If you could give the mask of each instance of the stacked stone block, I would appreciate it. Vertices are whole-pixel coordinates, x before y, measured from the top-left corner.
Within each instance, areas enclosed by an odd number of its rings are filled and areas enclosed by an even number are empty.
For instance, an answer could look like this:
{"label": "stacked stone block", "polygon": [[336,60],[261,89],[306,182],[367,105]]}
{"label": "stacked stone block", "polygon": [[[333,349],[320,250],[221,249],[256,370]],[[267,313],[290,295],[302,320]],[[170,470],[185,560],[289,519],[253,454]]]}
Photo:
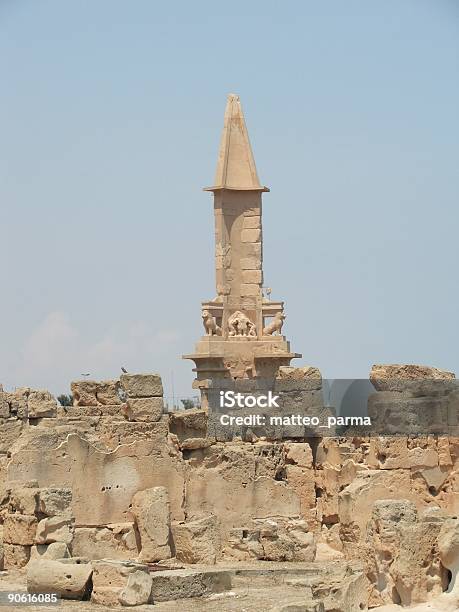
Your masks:
{"label": "stacked stone block", "polygon": [[[70,489],[54,487],[46,488],[39,488],[37,481],[9,483],[3,492],[2,512],[3,524],[3,566],[7,569],[24,567],[31,557],[48,557],[58,555],[63,557],[68,554],[68,547],[71,547],[74,529],[74,519],[72,515],[71,506],[72,497]],[[49,546],[53,545],[50,551]]]}
{"label": "stacked stone block", "polygon": [[164,411],[163,396],[163,388],[161,378],[158,374],[123,374],[120,379],[120,384],[126,396],[126,401],[123,407],[123,413],[129,421],[140,422],[154,422],[160,420]]}

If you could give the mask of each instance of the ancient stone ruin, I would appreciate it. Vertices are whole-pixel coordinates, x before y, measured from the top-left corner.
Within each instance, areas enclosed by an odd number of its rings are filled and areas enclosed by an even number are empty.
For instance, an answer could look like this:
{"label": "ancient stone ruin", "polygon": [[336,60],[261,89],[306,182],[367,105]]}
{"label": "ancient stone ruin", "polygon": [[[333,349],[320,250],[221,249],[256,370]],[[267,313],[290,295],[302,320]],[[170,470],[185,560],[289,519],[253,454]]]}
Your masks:
{"label": "ancient stone ruin", "polygon": [[[193,354],[184,356],[195,362],[195,388],[201,390],[202,408],[168,413],[164,408],[162,380],[159,374],[123,374],[117,380],[71,382],[72,406],[61,406],[48,391],[22,388],[0,394],[0,592],[28,594],[43,610],[54,609],[44,594],[78,601],[82,610],[103,610],[126,606],[157,610],[351,612],[373,609],[459,610],[459,478],[459,388],[453,373],[417,365],[374,365],[369,376],[375,391],[367,398],[372,427],[327,428],[291,420],[294,415],[336,418],[336,406],[325,405],[321,372],[312,366],[294,367],[289,364],[296,358],[283,334],[284,303],[271,301],[262,279],[261,196],[266,189],[259,181],[238,96],[228,98],[216,180],[213,187],[216,230],[216,297],[202,304],[203,335]],[[277,406],[220,407],[220,393],[229,391],[258,398],[271,392],[279,397]],[[246,420],[223,423],[221,416],[261,417],[250,424]]]}

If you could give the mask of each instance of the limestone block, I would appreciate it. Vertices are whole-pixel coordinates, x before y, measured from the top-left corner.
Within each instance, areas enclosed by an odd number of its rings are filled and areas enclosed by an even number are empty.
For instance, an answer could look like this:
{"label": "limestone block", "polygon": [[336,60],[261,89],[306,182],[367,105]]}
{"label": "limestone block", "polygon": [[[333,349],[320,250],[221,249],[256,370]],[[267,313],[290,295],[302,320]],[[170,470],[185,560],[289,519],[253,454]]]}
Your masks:
{"label": "limestone block", "polygon": [[261,258],[258,256],[247,257],[241,258],[240,264],[243,271],[261,271]]}
{"label": "limestone block", "polygon": [[453,462],[451,454],[451,449],[448,437],[444,436],[439,436],[437,442],[438,462],[440,466],[452,466]]}
{"label": "limestone block", "polygon": [[149,573],[148,566],[128,561],[115,561],[106,559],[93,562],[94,569],[92,578],[93,586],[91,597],[91,602],[97,604],[108,606],[134,606],[148,603],[150,597],[152,585],[152,579]]}
{"label": "limestone block", "polygon": [[183,522],[176,522],[172,524],[172,531],[177,560],[187,563],[193,563],[214,564],[219,553],[220,547],[218,528],[218,521],[216,516],[212,515],[191,521]]}
{"label": "limestone block", "polygon": [[119,392],[120,390],[120,380],[108,380],[106,381],[101,381],[97,383],[96,392],[96,398],[98,403],[104,405],[108,405],[112,406],[121,404],[122,402]]}
{"label": "limestone block", "polygon": [[175,600],[207,596],[216,593],[220,593],[231,589],[231,573],[223,570],[212,570],[200,571],[188,569],[181,569],[175,570],[155,571],[152,575],[152,601],[157,602]]}
{"label": "limestone block", "polygon": [[259,243],[261,238],[261,230],[259,229],[243,229],[241,232],[241,242],[246,243]]}
{"label": "limestone block", "polygon": [[359,472],[354,480],[340,492],[338,497],[339,519],[341,526],[340,534],[346,551],[351,555],[359,555],[359,549],[355,544],[361,542],[366,530],[366,526],[372,515],[374,502],[378,500],[398,499],[402,490],[407,499],[421,505],[421,500],[412,493],[410,485],[410,473],[406,470],[369,470]]}
{"label": "limestone block", "polygon": [[400,549],[396,558],[390,569],[394,582],[395,588],[401,601],[402,606],[410,606],[414,604],[424,602],[433,597],[440,595],[447,586],[447,577],[441,565],[437,542],[442,523],[434,519],[434,521],[425,521],[400,527]]}
{"label": "limestone block", "polygon": [[[37,485],[32,487],[26,486],[22,483],[10,483],[11,489],[9,503],[10,512],[32,516],[38,511],[39,497],[40,490]],[[30,483],[39,485],[35,480],[35,483]]]}
{"label": "limestone block", "polygon": [[320,390],[322,387],[322,377],[320,371],[316,367],[308,366],[299,368],[288,366],[281,366],[278,371],[275,381],[275,392],[302,391],[309,391]]}
{"label": "limestone block", "polygon": [[14,417],[20,419],[26,419],[28,415],[28,408],[27,404],[28,398],[30,392],[30,388],[23,387],[25,388],[20,388],[11,393],[5,393],[4,396],[8,404],[9,410],[9,416]]}
{"label": "limestone block", "polygon": [[[375,388],[379,391],[396,391],[400,392],[408,390],[416,389],[422,380],[435,382],[436,381],[451,381],[455,378],[455,374],[450,372],[427,366],[398,364],[383,365],[378,364],[373,366],[370,375],[370,380]],[[435,387],[435,383],[431,386]]]}
{"label": "limestone block", "polygon": [[[359,612],[362,610],[368,610],[369,594],[369,582],[363,571],[358,571],[350,573],[348,568],[346,568],[347,572],[344,576],[340,576],[337,580],[333,580],[333,577],[328,578],[326,589],[328,593],[324,600],[324,604],[325,610],[336,610],[350,612]],[[320,589],[318,589],[313,584],[312,591],[315,596]]]}
{"label": "limestone block", "polygon": [[316,544],[314,534],[310,531],[306,522],[301,519],[283,519],[278,517],[267,519],[254,519],[252,527],[232,531],[231,535],[224,552],[225,556],[241,560],[253,558],[271,561],[305,561],[310,562],[314,560],[316,552]]}
{"label": "limestone block", "polygon": [[223,550],[223,556],[226,558],[230,558],[239,561],[243,561],[253,559],[263,559],[264,553],[263,547],[260,541],[260,532],[255,529],[248,529],[236,528],[230,530],[226,545]]}
{"label": "limestone block", "polygon": [[243,219],[243,229],[260,229],[261,227],[261,216],[257,215],[251,216],[247,216],[245,215]]}
{"label": "limestone block", "polygon": [[59,515],[71,515],[72,491],[70,488],[62,487],[49,487],[40,489],[39,508],[40,512],[46,516],[51,517]]}
{"label": "limestone block", "polygon": [[120,378],[121,385],[127,394],[129,398],[139,398],[155,396],[159,397],[163,396],[163,390],[161,378],[158,374],[122,374]]}
{"label": "limestone block", "polygon": [[181,450],[194,450],[207,448],[215,442],[210,438],[189,438],[182,441],[179,445]]}
{"label": "limestone block", "polygon": [[373,432],[394,436],[402,434],[413,435],[444,434],[448,427],[448,411],[447,396],[432,397],[419,394],[414,398],[412,393],[408,396],[404,393],[389,391],[381,391],[368,396],[368,414],[371,419]]}
{"label": "limestone block", "polygon": [[3,571],[4,569],[4,545],[3,540],[0,536],[0,571]]}
{"label": "limestone block", "polygon": [[0,430],[1,434],[0,439],[0,453],[7,453],[12,445],[19,437],[23,428],[23,422],[15,418],[11,418],[7,420],[0,419]]}
{"label": "limestone block", "polygon": [[459,597],[459,582],[458,578],[459,566],[459,520],[456,518],[450,518],[443,523],[439,534],[437,543],[441,562],[444,567],[451,572],[451,580],[448,588],[448,592],[453,593]]}
{"label": "limestone block", "polygon": [[259,285],[255,284],[251,284],[243,283],[240,287],[240,292],[242,297],[247,296],[256,296],[260,294],[260,289]]}
{"label": "limestone block", "polygon": [[257,519],[253,521],[256,527],[260,532],[260,542],[263,548],[263,558],[267,560],[276,561],[306,561],[310,562],[314,560],[316,552],[316,546],[314,534],[310,532],[306,521],[299,519],[279,519]]}
{"label": "limestone block", "polygon": [[145,398],[129,398],[125,404],[126,408],[122,410],[129,421],[142,421],[146,422],[153,421],[158,421],[162,416],[164,407],[162,397],[149,397]]}
{"label": "limestone block", "polygon": [[31,546],[27,545],[11,544],[4,542],[3,546],[4,560],[4,565],[5,569],[15,569],[25,567],[29,561],[30,557]]}
{"label": "limestone block", "polygon": [[28,417],[32,418],[57,417],[57,403],[55,399],[48,391],[42,390],[38,390],[36,391],[31,391],[28,397]]}
{"label": "limestone block", "polygon": [[96,395],[98,387],[98,383],[96,381],[86,380],[84,381],[73,381],[70,385],[74,403],[75,406],[97,406],[98,403]]}
{"label": "limestone block", "polygon": [[42,519],[38,524],[36,532],[35,541],[36,544],[49,544],[53,542],[63,542],[69,545],[72,541],[74,530],[74,518],[67,516],[54,516]]}
{"label": "limestone block", "polygon": [[143,562],[154,562],[172,557],[169,543],[170,535],[170,510],[168,493],[165,487],[154,487],[152,488],[137,492],[132,499],[131,510],[134,515],[141,542],[141,551],[138,559]]}
{"label": "limestone block", "polygon": [[269,612],[325,612],[324,603],[320,601],[306,600],[303,598],[296,602],[292,602],[273,607]]}
{"label": "limestone block", "polygon": [[7,399],[7,395],[4,393],[2,385],[0,383],[0,419],[5,419],[9,418],[10,414],[10,410],[9,405]]}
{"label": "limestone block", "polygon": [[[63,559],[71,557],[70,552],[67,545],[63,542],[54,542],[50,544],[38,545],[33,545],[31,548],[30,560],[48,559],[55,560]],[[80,556],[75,554],[74,556]]]}
{"label": "limestone block", "polygon": [[[317,521],[316,506],[316,492],[314,475],[314,471],[310,468],[306,468],[295,465],[285,465],[286,480],[289,486],[296,492],[300,499],[300,516],[309,523],[308,524],[311,528],[315,526]],[[325,514],[323,510],[321,514]]]}
{"label": "limestone block", "polygon": [[172,413],[169,416],[169,428],[170,432],[176,435],[181,444],[189,442],[196,439],[201,440],[205,439],[207,435],[207,430],[208,412],[204,409],[192,409],[184,411]]}
{"label": "limestone block", "polygon": [[438,466],[439,458],[436,446],[436,440],[432,437],[421,437],[408,441],[407,436],[380,436],[382,437],[371,437],[369,450],[371,465],[380,469],[410,469],[426,467],[428,468]]}
{"label": "limestone block", "polygon": [[430,511],[423,513],[422,520],[418,520],[416,505],[405,500],[377,500],[374,505],[372,517],[367,530],[367,541],[371,559],[368,565],[367,574],[373,585],[371,596],[372,605],[396,601],[406,606],[425,601],[434,595],[442,592],[444,585],[444,573],[441,567],[438,549],[436,544],[444,519],[440,514]]}
{"label": "limestone block", "polygon": [[246,207],[244,211],[244,217],[248,217],[255,216],[261,217],[261,200],[260,203],[249,207]]}
{"label": "limestone block", "polygon": [[30,593],[43,593],[50,592],[59,594],[62,598],[80,600],[88,594],[92,572],[92,567],[90,563],[80,559],[62,559],[58,560],[44,559],[39,559],[31,560],[27,567],[27,591]]}
{"label": "limestone block", "polygon": [[72,543],[72,551],[75,556],[85,557],[92,560],[108,558],[113,559],[128,560],[137,557],[138,551],[133,523],[123,523],[100,527],[76,527]]}
{"label": "limestone block", "polygon": [[261,242],[254,243],[250,242],[242,244],[241,254],[243,258],[256,257],[261,259],[262,253],[262,246]]}
{"label": "limestone block", "polygon": [[311,446],[307,443],[291,442],[285,442],[283,446],[285,455],[286,462],[294,464],[300,467],[309,468],[313,468],[313,458]]}
{"label": "limestone block", "polygon": [[24,546],[31,546],[34,542],[35,536],[37,529],[37,520],[35,516],[24,515],[20,514],[7,514],[4,522],[3,531],[3,541],[10,544],[18,544]]}
{"label": "limestone block", "polygon": [[242,270],[242,284],[262,284],[263,280],[262,270]]}

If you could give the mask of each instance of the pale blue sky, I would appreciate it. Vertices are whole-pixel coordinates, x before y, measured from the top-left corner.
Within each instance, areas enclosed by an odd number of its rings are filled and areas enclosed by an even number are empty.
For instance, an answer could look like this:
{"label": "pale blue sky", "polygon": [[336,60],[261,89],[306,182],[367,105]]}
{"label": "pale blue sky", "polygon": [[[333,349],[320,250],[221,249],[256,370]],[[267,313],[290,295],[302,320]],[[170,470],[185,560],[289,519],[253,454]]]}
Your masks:
{"label": "pale blue sky", "polygon": [[201,332],[200,300],[214,297],[212,199],[200,187],[212,184],[227,92],[240,94],[261,180],[272,189],[264,198],[265,282],[273,288],[273,298],[285,300],[288,318],[284,330],[304,363],[318,366],[326,377],[366,377],[373,362],[416,362],[459,371],[458,285],[459,159],[459,3],[452,0],[310,1],[155,2],[143,0],[0,0],[1,131],[0,164],[1,241],[0,380],[7,388],[26,384],[63,392],[84,371],[96,378],[117,377],[123,364],[130,371],[160,371],[171,394],[171,371],[177,396],[191,395],[192,363],[179,359],[182,353],[190,353]]}

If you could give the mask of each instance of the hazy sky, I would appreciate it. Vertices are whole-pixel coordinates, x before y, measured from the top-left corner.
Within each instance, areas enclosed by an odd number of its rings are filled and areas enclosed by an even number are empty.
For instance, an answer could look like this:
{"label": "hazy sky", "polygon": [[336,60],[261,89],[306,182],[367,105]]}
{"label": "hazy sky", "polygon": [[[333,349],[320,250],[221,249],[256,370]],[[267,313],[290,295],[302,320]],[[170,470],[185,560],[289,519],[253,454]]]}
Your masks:
{"label": "hazy sky", "polygon": [[70,381],[87,372],[94,378],[118,377],[120,370],[161,372],[170,396],[172,372],[176,396],[191,396],[192,362],[180,360],[181,353],[190,353],[201,332],[200,301],[214,297],[212,198],[200,188],[212,184],[227,92],[240,94],[261,181],[272,189],[264,198],[265,284],[273,288],[272,298],[286,300],[286,333],[295,351],[303,353],[302,363],[318,366],[326,377],[365,377],[374,362],[413,362],[459,371],[458,283],[459,191],[459,4],[453,0],[241,1],[156,2],[145,0],[0,0],[1,133],[0,160],[0,203],[1,209],[0,380],[6,388],[28,385],[67,393]]}

